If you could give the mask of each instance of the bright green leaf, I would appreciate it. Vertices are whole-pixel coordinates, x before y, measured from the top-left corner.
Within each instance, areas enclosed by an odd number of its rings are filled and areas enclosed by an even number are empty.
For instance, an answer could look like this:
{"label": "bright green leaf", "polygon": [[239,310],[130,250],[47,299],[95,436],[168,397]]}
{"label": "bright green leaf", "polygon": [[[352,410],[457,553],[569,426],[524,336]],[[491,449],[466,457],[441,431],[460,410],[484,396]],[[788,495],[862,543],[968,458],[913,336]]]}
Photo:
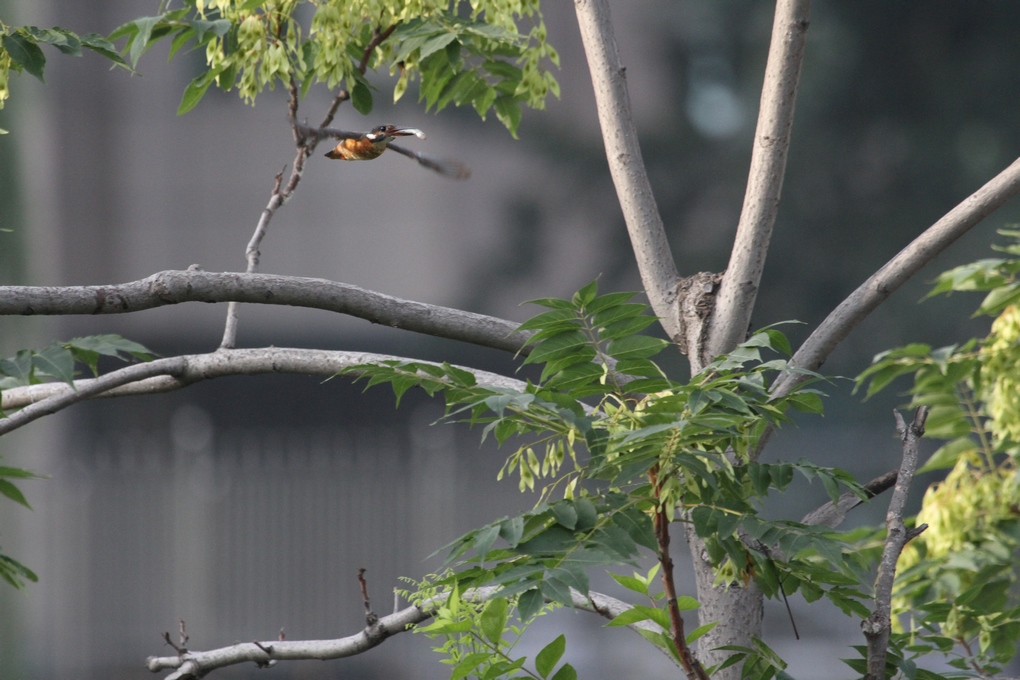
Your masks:
{"label": "bright green leaf", "polygon": [[565,636],[561,634],[537,653],[535,660],[535,669],[542,678],[547,678],[561,658],[565,650],[566,644]]}

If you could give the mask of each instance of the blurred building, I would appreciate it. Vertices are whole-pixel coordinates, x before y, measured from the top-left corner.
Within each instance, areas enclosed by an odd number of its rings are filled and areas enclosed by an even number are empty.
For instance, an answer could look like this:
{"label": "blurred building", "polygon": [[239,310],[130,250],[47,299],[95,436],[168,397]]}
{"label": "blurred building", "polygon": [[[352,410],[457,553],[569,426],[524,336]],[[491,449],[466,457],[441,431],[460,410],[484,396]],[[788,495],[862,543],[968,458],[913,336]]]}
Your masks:
{"label": "blurred building", "polygon": [[[142,659],[169,651],[159,636],[185,619],[194,649],[275,637],[281,627],[290,639],[344,636],[364,626],[356,569],[366,567],[376,612],[388,612],[399,576],[420,577],[438,564],[427,556],[468,528],[512,512],[521,504],[514,486],[494,483],[503,457],[462,426],[431,425],[442,409],[413,395],[397,411],[384,388],[363,395],[346,381],[272,376],[223,379],[169,395],[90,403],[34,424],[2,445],[4,460],[49,474],[51,480],[24,484],[35,512],[0,505],[0,545],[39,572],[41,581],[19,594],[0,589],[0,676],[25,679],[149,677]],[[371,163],[337,163],[313,156],[294,199],[277,213],[262,248],[261,272],[328,278],[411,299],[524,321],[523,299],[567,295],[600,274],[604,290],[639,288],[601,147],[591,88],[569,3],[548,3],[546,19],[562,58],[562,97],[545,112],[526,112],[520,142],[466,110],[426,116],[411,95],[392,107],[384,76],[369,119],[344,108],[334,124],[356,130],[389,121],[423,128],[429,140],[406,142],[434,155],[458,158],[475,170],[470,182],[448,182],[391,153]],[[1020,9],[989,3],[962,9],[947,1],[892,7],[876,1],[815,9],[786,194],[755,324],[798,318],[814,324],[871,271],[1018,153],[1015,33]],[[167,269],[243,270],[244,249],[278,173],[294,157],[283,92],[266,92],[252,109],[230,94],[212,91],[191,114],[174,116],[180,95],[199,67],[195,53],[165,64],[165,45],[145,56],[135,78],[91,54],[78,61],[49,53],[45,87],[23,75],[12,82],[13,97],[1,121],[0,161],[20,199],[0,211],[26,242],[4,279],[37,286],[127,282]],[[657,2],[615,2],[613,9],[646,158],[682,272],[724,269],[741,201],[769,30],[770,8],[739,1]],[[239,344],[368,349],[512,373],[516,365],[498,352],[412,335],[323,312],[248,305],[241,309]],[[164,354],[213,351],[220,339],[225,306],[191,304],[116,317],[4,321],[3,356],[34,342],[116,331]],[[862,407],[838,384],[828,433],[811,427],[781,435],[777,455],[794,459],[824,449],[866,478],[897,460],[887,413],[897,396]],[[950,342],[966,332],[970,303],[917,309],[923,281],[901,294],[833,359],[834,371],[853,375],[877,350],[908,341]],[[563,612],[545,630],[571,629],[568,658],[588,677],[651,676],[669,665],[623,633],[599,631],[600,621]],[[794,610],[810,644],[793,644],[785,619],[769,615],[767,640],[795,660],[790,672],[798,678],[832,678],[848,645],[860,643],[855,623],[801,602]],[[421,636],[405,635],[355,659],[279,666],[273,677],[438,678],[444,675]],[[6,22],[101,32],[157,10],[155,2],[9,0],[0,6]],[[939,269],[984,253],[994,229],[1018,215],[1013,205],[972,236]],[[313,88],[299,114],[317,121],[329,94]],[[825,498],[813,487],[787,509],[793,517]],[[223,677],[255,676],[247,666]]]}

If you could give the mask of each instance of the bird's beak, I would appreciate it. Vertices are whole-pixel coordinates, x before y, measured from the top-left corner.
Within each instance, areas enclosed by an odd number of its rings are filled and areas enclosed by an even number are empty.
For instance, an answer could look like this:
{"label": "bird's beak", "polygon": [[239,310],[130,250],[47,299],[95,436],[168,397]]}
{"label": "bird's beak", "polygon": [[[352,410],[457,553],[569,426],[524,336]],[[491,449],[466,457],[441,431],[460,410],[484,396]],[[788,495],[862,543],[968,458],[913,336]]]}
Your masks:
{"label": "bird's beak", "polygon": [[391,136],[415,136],[421,139],[425,139],[426,137],[425,133],[419,129],[406,127],[397,127],[387,132]]}

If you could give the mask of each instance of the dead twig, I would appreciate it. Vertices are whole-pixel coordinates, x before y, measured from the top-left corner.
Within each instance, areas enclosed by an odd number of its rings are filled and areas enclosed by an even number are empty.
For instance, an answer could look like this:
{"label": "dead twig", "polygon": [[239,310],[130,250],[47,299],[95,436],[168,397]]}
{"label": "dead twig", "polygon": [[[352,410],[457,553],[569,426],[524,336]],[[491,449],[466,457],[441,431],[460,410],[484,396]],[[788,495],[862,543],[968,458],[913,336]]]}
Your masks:
{"label": "dead twig", "polygon": [[875,608],[870,616],[861,623],[862,630],[867,641],[867,673],[864,680],[884,680],[888,645],[891,628],[891,603],[896,564],[905,544],[926,529],[926,524],[909,530],[905,527],[903,515],[908,495],[909,486],[917,466],[919,455],[919,441],[923,435],[929,407],[921,406],[915,412],[912,422],[908,425],[898,411],[894,411],[897,427],[902,443],[902,460],[886,517],[887,536],[875,583]]}

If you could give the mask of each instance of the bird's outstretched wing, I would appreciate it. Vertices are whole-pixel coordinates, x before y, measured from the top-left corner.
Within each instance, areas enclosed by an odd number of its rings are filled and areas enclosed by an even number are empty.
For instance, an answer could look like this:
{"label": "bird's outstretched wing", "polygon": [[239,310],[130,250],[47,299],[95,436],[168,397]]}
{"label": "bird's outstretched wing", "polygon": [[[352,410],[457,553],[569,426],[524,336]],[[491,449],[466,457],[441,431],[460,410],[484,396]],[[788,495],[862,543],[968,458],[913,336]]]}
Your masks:
{"label": "bird's outstretched wing", "polygon": [[465,180],[469,178],[471,174],[471,170],[465,164],[449,159],[435,159],[424,154],[406,149],[398,145],[390,143],[387,148],[398,153],[417,161],[421,165],[438,173],[451,178],[461,180]]}

